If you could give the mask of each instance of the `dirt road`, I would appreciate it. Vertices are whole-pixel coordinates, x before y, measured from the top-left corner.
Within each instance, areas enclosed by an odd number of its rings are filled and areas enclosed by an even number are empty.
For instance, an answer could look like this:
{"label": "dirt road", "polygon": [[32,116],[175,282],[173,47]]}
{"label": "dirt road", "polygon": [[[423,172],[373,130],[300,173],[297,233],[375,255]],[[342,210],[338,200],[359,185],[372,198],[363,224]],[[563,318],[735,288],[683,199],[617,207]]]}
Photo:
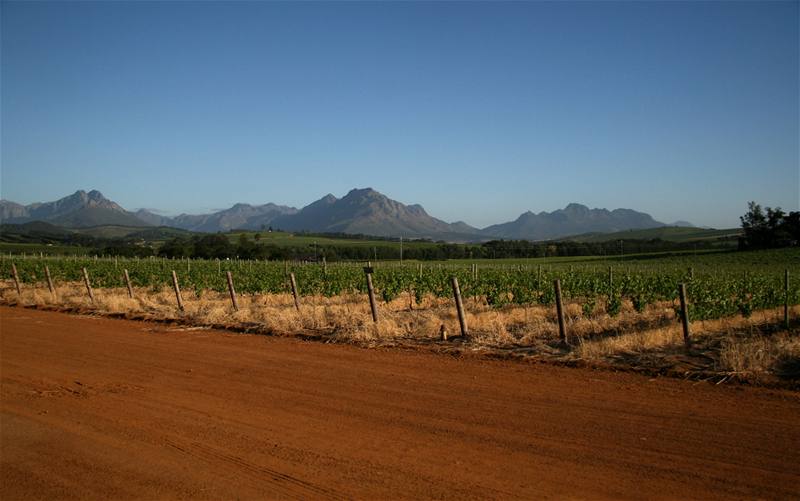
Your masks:
{"label": "dirt road", "polygon": [[2,499],[95,499],[436,498],[616,499],[763,498],[785,499],[800,496],[800,396],[796,393],[642,377],[637,375],[447,356],[399,350],[372,350],[294,340],[62,314],[0,307],[1,364],[0,473]]}

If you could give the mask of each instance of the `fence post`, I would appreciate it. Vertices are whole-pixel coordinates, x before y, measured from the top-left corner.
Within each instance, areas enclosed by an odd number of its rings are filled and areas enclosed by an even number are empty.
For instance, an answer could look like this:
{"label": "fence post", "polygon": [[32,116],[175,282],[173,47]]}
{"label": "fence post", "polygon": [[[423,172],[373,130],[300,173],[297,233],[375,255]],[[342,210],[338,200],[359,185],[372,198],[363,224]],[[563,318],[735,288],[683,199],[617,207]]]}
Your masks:
{"label": "fence post", "polygon": [[296,310],[298,311],[300,310],[299,299],[297,290],[296,279],[294,273],[292,273],[294,272],[290,273],[290,280],[293,297]]}
{"label": "fence post", "polygon": [[127,269],[124,269],[124,276],[128,292],[129,298],[133,298],[134,296],[131,282],[129,277],[129,273]]}
{"label": "fence post", "polygon": [[691,335],[689,321],[689,317],[685,283],[679,283],[679,295],[681,311],[681,317],[683,332],[684,343],[688,348],[691,343]]}
{"label": "fence post", "polygon": [[560,279],[556,279],[554,282],[556,305],[560,339],[563,344],[567,344],[567,339],[563,309],[561,286]]}
{"label": "fence post", "polygon": [[87,292],[91,302],[94,303],[94,296],[93,291],[91,286],[87,269],[84,267],[82,268],[83,276]]}
{"label": "fence post", "polygon": [[378,323],[378,316],[377,307],[375,299],[374,291],[372,279],[372,274],[373,270],[371,266],[368,265],[364,270],[366,277],[367,286],[373,322]]}
{"label": "fence post", "polygon": [[226,273],[228,288],[232,304],[234,311],[238,311],[239,308],[235,291],[231,272],[227,271]]}
{"label": "fence post", "polygon": [[784,325],[787,330],[789,327],[789,270],[785,268],[784,285]]}
{"label": "fence post", "polygon": [[12,263],[12,275],[16,290],[19,296],[20,294],[21,296],[21,291],[20,286],[18,272],[16,267],[14,263]]}
{"label": "fence post", "polygon": [[451,280],[452,280],[452,286],[455,299],[458,317],[462,336],[465,338],[468,336],[468,329],[464,311],[460,289],[457,277],[453,276]]}
{"label": "fence post", "polygon": [[55,290],[48,265],[45,265],[45,274],[48,286],[50,292],[54,299],[56,297]]}
{"label": "fence post", "polygon": [[608,271],[608,275],[609,289],[610,293],[613,293],[613,267],[609,265]]}
{"label": "fence post", "polygon": [[181,292],[179,286],[178,279],[175,271],[172,269],[172,279],[178,305],[180,311],[184,311],[184,307]]}

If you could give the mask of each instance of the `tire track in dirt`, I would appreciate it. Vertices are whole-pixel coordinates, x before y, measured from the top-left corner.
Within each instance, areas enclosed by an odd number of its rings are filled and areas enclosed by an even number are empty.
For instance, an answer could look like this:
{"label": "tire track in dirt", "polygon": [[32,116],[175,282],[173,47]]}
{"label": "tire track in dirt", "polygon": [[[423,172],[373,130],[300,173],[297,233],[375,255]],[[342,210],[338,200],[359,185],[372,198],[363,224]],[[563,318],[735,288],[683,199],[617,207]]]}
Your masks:
{"label": "tire track in dirt", "polygon": [[339,500],[345,500],[349,498],[333,490],[327,489],[283,473],[273,469],[251,463],[237,456],[219,451],[197,442],[182,446],[170,440],[165,440],[167,445],[181,452],[198,458],[211,464],[220,463],[230,463],[228,468],[237,471],[243,471],[249,473],[255,486],[260,486],[266,476],[276,489],[276,493],[294,499],[305,499],[310,495],[326,499]]}

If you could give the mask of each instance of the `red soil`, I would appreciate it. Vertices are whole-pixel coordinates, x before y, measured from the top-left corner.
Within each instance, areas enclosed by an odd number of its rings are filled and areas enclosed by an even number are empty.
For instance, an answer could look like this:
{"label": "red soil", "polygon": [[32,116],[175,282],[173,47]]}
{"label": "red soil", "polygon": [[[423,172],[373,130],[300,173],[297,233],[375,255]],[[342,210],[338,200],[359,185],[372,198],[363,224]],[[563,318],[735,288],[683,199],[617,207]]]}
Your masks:
{"label": "red soil", "polygon": [[376,350],[275,338],[2,307],[0,311],[0,486],[3,499],[137,498],[230,499],[299,498],[592,498],[590,499],[800,498],[800,395],[793,392],[650,378],[632,374],[447,356],[404,350]]}

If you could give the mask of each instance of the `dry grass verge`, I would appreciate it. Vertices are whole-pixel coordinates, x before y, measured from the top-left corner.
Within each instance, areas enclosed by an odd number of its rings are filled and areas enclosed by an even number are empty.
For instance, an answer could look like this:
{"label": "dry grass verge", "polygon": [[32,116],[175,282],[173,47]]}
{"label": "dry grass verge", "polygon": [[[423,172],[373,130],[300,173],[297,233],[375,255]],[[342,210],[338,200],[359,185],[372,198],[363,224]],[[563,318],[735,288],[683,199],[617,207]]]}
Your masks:
{"label": "dry grass verge", "polygon": [[[187,324],[284,335],[299,335],[367,346],[415,346],[462,354],[475,352],[487,355],[606,366],[665,374],[744,381],[752,383],[800,387],[800,340],[796,326],[789,331],[774,328],[782,317],[781,310],[759,311],[749,318],[737,317],[693,323],[693,346],[687,351],[671,302],[651,305],[642,313],[637,313],[628,302],[616,318],[601,312],[586,316],[579,304],[567,304],[565,310],[571,347],[560,346],[554,308],[539,305],[492,308],[473,300],[466,301],[470,338],[461,340],[456,313],[451,300],[427,297],[418,305],[405,296],[379,306],[379,322],[373,324],[366,295],[352,294],[333,297],[311,296],[302,298],[300,311],[296,311],[291,294],[239,295],[239,311],[234,311],[227,294],[204,291],[199,295],[191,289],[183,292],[185,311],[178,311],[173,290],[135,289],[133,298],[129,298],[126,289],[97,289],[92,304],[82,283],[72,283],[59,286],[54,297],[45,287],[25,287],[19,296],[9,280],[0,284],[0,303]],[[452,341],[440,341],[442,325]],[[792,316],[800,315],[800,307],[792,307]]]}

